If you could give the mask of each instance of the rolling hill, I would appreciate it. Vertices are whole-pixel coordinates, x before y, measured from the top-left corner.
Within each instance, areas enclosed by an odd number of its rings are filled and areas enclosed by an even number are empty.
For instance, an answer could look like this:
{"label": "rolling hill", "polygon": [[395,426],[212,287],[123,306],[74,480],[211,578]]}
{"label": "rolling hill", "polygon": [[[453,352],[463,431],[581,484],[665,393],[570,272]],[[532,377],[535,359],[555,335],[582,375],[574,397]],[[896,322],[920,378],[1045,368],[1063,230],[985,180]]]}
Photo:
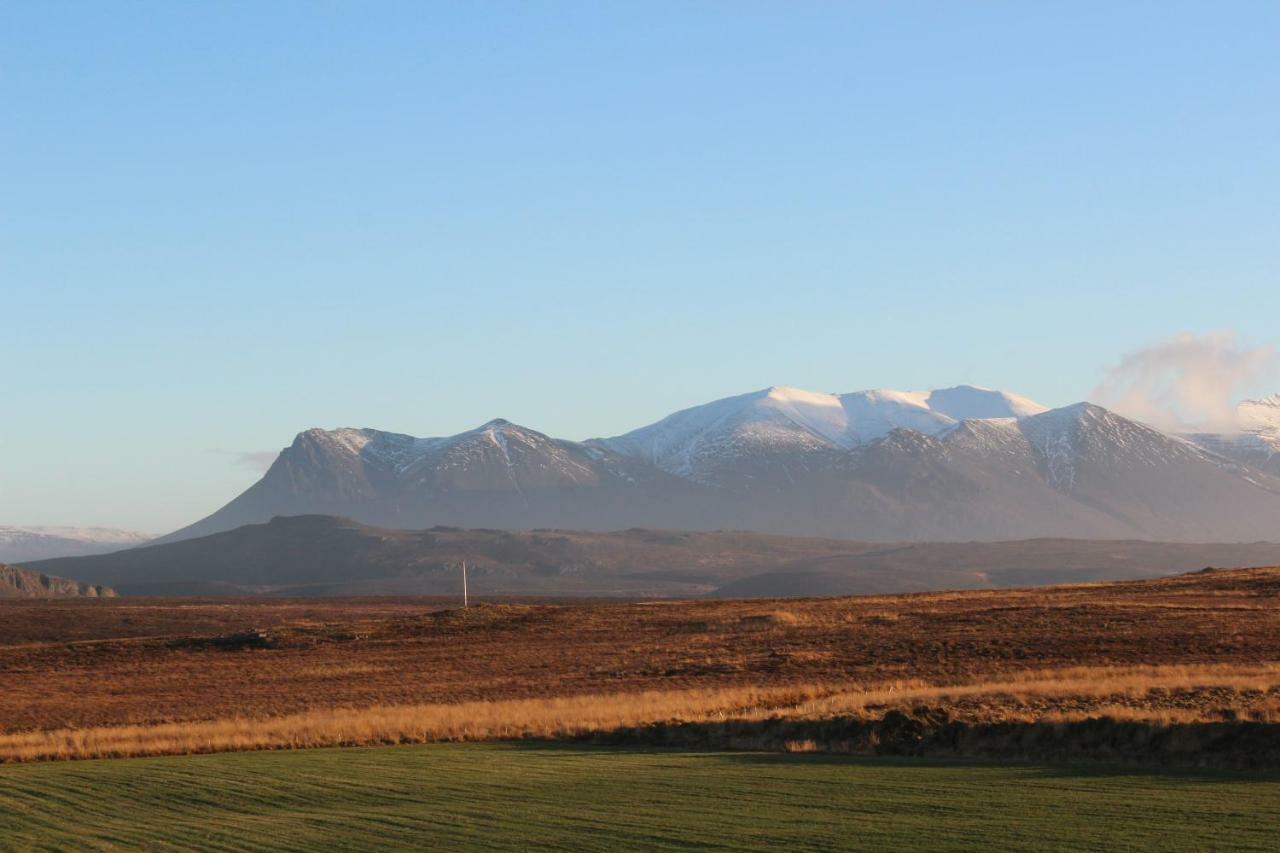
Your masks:
{"label": "rolling hill", "polygon": [[460,590],[460,563],[467,561],[472,592],[479,595],[602,596],[678,596],[705,595],[768,597],[904,592],[946,588],[967,589],[1152,577],[1205,567],[1280,564],[1280,543],[1229,545],[1050,539],[997,542],[885,544],[736,532],[683,532],[637,529],[609,533],[547,529],[524,531],[438,527],[426,530],[391,530],[331,516],[285,517],[203,537],[94,556],[43,561],[30,565],[42,571],[73,575],[129,594],[456,595]]}

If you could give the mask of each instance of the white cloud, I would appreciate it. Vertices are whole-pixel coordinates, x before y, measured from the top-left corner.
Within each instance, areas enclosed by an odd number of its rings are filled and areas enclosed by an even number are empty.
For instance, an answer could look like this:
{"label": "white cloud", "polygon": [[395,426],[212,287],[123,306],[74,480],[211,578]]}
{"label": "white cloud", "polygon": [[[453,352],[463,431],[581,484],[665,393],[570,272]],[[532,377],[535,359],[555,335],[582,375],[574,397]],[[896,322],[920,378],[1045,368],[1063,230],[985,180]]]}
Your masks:
{"label": "white cloud", "polygon": [[277,450],[267,451],[235,451],[219,449],[211,449],[211,452],[230,457],[235,464],[247,467],[260,472],[264,472],[268,470],[281,452]]}
{"label": "white cloud", "polygon": [[1274,376],[1280,363],[1273,345],[1248,347],[1237,344],[1234,331],[1220,331],[1199,336],[1186,332],[1131,353],[1109,369],[1092,396],[1099,403],[1124,415],[1170,431],[1231,431],[1237,427],[1236,404],[1240,395],[1256,384]]}
{"label": "white cloud", "polygon": [[238,463],[262,472],[269,469],[279,455],[278,449],[271,451],[259,451],[239,452],[235,454]]}

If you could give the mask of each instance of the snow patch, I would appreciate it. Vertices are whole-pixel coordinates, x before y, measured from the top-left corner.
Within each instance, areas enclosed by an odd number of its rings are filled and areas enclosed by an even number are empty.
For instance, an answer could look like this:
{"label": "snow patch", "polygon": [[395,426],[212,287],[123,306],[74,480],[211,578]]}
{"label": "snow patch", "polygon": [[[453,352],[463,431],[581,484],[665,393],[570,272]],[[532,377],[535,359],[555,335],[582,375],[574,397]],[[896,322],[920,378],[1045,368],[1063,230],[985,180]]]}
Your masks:
{"label": "snow patch", "polygon": [[774,386],[763,390],[723,399],[677,412],[655,423],[620,436],[593,440],[594,444],[653,463],[669,473],[699,479],[710,470],[744,455],[815,450],[850,450],[883,438],[901,427],[932,436],[941,435],[963,420],[1021,417],[1046,411],[1046,407],[1018,395],[970,386],[924,391],[873,389],[838,395],[808,391],[788,386]]}

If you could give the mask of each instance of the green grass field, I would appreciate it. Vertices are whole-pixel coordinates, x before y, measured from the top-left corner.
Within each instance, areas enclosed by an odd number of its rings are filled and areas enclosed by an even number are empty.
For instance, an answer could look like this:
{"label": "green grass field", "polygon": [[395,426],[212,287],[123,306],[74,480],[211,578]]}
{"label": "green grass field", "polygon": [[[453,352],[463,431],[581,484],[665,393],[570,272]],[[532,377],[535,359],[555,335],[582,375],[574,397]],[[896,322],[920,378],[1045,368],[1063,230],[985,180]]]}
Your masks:
{"label": "green grass field", "polygon": [[0,766],[0,849],[142,847],[363,849],[388,846],[627,848],[745,847],[990,849],[1036,848],[1276,849],[1280,814],[1280,776],[1262,780],[1238,776],[1115,769],[896,762],[803,754],[705,753],[487,744],[226,754],[189,757]]}

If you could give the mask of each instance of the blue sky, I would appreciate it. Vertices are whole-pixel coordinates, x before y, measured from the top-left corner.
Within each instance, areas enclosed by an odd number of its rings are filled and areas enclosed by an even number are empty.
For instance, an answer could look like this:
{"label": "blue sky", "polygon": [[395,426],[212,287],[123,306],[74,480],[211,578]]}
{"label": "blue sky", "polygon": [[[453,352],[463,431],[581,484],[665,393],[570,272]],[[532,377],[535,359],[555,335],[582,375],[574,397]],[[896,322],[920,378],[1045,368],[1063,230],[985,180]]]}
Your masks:
{"label": "blue sky", "polygon": [[1234,331],[1245,346],[1280,340],[1280,3],[843,3],[809,2],[105,3],[12,1],[0,5],[0,523],[106,524],[164,532],[216,509],[259,476],[238,454],[280,448],[306,426],[372,426],[424,435],[453,433],[499,415],[569,439],[621,432],[687,405],[777,383],[831,391],[970,383],[1007,388],[1055,405],[1085,398],[1122,355],[1180,332]]}

